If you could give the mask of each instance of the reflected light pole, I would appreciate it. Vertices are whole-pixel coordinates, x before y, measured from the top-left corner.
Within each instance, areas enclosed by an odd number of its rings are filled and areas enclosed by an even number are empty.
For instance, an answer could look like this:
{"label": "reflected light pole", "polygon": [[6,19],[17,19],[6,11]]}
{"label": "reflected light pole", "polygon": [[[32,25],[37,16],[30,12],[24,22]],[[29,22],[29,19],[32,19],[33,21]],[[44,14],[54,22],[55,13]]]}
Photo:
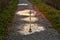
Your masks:
{"label": "reflected light pole", "polygon": [[31,12],[32,14],[31,10],[32,11],[31,9],[29,13],[30,15],[30,25],[29,32],[32,32],[31,25]]}

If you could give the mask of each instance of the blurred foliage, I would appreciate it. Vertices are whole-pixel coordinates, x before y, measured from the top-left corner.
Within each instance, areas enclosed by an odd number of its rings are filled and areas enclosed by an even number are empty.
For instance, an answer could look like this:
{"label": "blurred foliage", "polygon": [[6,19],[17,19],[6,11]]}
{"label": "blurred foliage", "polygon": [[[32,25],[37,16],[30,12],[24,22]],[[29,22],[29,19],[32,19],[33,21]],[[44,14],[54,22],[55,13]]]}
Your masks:
{"label": "blurred foliage", "polygon": [[44,2],[50,5],[51,6],[52,6],[57,9],[60,9],[60,0],[41,0]]}
{"label": "blurred foliage", "polygon": [[[42,0],[30,0],[30,2],[32,2],[34,5],[36,5],[38,9],[40,10],[40,12],[42,12],[45,15],[49,21],[51,21],[53,28],[55,28],[60,33],[60,10],[58,10],[57,9],[45,3],[45,2],[43,2]],[[57,6],[59,3],[57,4],[56,2],[54,5],[56,4]],[[56,0],[56,1],[59,1],[59,0]],[[55,2],[55,1],[52,1],[52,2]],[[51,0],[50,1],[51,1]],[[59,6],[60,6],[60,5]]]}
{"label": "blurred foliage", "polygon": [[7,34],[7,32],[8,34],[7,29],[11,24],[14,14],[15,11],[17,7],[17,2],[19,1],[15,0],[0,0],[0,40],[4,40],[4,38]]}

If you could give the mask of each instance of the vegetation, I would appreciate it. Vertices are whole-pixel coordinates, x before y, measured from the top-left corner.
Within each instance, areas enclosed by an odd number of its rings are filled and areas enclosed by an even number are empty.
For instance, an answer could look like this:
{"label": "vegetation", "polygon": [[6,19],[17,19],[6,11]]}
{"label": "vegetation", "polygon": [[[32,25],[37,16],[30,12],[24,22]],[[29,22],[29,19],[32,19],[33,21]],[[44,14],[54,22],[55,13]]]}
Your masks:
{"label": "vegetation", "polygon": [[12,17],[13,19],[14,11],[15,11],[17,7],[17,2],[19,1],[15,0],[1,0],[0,3],[0,40],[4,40],[5,35],[6,37],[7,31],[7,26],[8,28],[10,24],[11,26]]}
{"label": "vegetation", "polygon": [[60,0],[41,0],[46,3],[59,10],[60,8]]}
{"label": "vegetation", "polygon": [[[40,11],[41,12],[46,16],[49,21],[51,21],[53,28],[55,28],[60,34],[60,10],[58,10],[50,5],[49,5],[41,0],[29,0],[34,4],[35,4]],[[55,1],[50,1],[53,2]],[[59,5],[60,6],[59,4],[56,5]],[[59,0],[57,0],[57,1],[58,1]],[[48,2],[49,2],[49,1],[48,0]],[[56,1],[55,2],[56,4]]]}

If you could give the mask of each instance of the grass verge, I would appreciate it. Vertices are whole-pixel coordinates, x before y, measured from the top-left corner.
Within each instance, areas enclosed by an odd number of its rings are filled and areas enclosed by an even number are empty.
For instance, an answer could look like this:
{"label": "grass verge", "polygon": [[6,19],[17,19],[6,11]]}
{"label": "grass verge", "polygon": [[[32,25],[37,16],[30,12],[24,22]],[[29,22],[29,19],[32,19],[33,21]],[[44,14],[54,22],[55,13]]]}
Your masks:
{"label": "grass verge", "polygon": [[[0,40],[4,40],[4,38],[7,34],[8,32],[7,31],[7,27],[9,27],[9,25],[10,25],[14,15],[14,13],[17,7],[17,2],[19,1],[15,0],[10,0],[7,6],[2,8],[0,8]],[[4,8],[4,9],[3,10],[3,8]]]}

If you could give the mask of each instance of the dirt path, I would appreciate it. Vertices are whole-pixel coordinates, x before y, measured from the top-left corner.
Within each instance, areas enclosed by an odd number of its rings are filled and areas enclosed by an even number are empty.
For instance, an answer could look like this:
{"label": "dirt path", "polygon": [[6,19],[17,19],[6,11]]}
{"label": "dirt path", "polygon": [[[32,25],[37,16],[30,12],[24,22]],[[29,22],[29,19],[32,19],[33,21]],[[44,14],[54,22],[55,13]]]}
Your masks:
{"label": "dirt path", "polygon": [[33,9],[32,10],[33,12],[31,14],[31,28],[32,32],[29,32],[30,24],[30,14],[29,14],[31,9],[29,8],[32,8],[32,4],[26,0],[20,0],[18,6],[18,8],[16,12],[15,16],[13,20],[13,24],[9,29],[9,34],[6,39],[7,40],[59,40],[59,35],[54,29],[50,28],[51,26],[50,22],[47,20],[41,12],[38,12]]}

